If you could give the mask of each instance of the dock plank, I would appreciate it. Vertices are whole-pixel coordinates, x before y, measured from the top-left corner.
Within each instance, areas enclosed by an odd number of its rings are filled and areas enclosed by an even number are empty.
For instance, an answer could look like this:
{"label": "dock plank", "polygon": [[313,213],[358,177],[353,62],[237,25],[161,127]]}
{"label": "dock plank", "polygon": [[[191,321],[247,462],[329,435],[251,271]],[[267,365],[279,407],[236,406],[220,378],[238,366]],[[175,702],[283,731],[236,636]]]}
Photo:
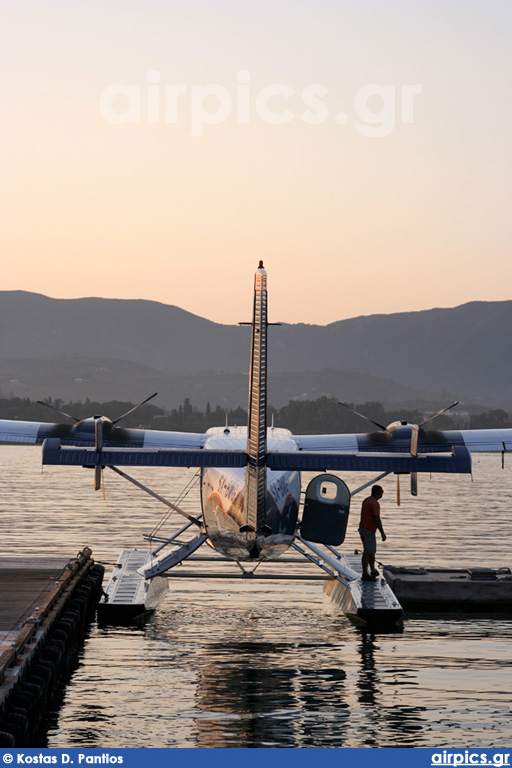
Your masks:
{"label": "dock plank", "polygon": [[58,581],[66,570],[69,560],[64,558],[22,558],[0,557],[0,648],[9,644],[12,634],[17,635],[23,624],[48,597]]}

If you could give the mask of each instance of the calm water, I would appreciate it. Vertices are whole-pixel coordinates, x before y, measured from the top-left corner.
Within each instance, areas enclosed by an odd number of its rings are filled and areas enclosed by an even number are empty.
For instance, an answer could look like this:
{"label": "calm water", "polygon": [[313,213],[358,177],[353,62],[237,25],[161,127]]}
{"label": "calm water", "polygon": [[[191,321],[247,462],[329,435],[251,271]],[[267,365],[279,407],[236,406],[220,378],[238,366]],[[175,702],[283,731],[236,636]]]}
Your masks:
{"label": "calm water", "polygon": [[[170,593],[144,628],[92,626],[59,710],[53,715],[45,744],[52,747],[356,747],[365,746],[484,747],[509,748],[512,734],[512,619],[468,619],[408,618],[403,633],[371,635],[354,628],[323,595],[321,582],[270,582],[174,580]],[[106,475],[106,500],[93,491],[93,474],[87,470],[48,468],[41,474],[40,451],[33,448],[0,446],[0,554],[62,554],[69,557],[88,544],[96,560],[107,564],[107,573],[123,547],[144,546],[141,533],[148,533],[161,519],[160,505],[109,471]],[[401,508],[395,506],[395,480],[384,479],[383,519],[389,541],[380,545],[378,559],[387,564],[511,567],[512,515],[512,460],[502,472],[499,456],[485,456],[475,460],[473,478],[420,478],[420,498],[411,499],[403,482]],[[132,474],[173,500],[184,487],[194,471],[138,470]],[[359,545],[356,530],[360,498],[356,496],[345,547],[350,551]],[[198,511],[197,490],[182,504],[190,511]],[[349,475],[344,477],[353,489],[369,476]]]}

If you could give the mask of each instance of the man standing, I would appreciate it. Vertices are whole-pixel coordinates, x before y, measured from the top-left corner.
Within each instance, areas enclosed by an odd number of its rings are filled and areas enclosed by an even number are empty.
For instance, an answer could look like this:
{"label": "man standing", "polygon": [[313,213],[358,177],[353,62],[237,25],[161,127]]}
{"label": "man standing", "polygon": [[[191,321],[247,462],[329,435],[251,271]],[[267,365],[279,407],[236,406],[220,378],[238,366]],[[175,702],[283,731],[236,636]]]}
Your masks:
{"label": "man standing", "polygon": [[375,567],[375,556],[377,548],[375,534],[378,528],[383,542],[387,539],[384,531],[380,517],[380,506],[379,501],[382,497],[384,492],[382,487],[375,484],[372,488],[371,495],[364,500],[362,504],[359,532],[363,544],[362,569],[362,581],[374,580],[378,574],[378,571]]}

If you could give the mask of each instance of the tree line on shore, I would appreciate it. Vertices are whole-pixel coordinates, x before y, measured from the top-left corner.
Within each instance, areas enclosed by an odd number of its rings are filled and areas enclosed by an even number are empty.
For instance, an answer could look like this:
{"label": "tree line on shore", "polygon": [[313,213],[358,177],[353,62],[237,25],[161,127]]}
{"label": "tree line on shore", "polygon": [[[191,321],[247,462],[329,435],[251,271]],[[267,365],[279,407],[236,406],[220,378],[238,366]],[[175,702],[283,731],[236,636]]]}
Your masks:
{"label": "tree line on shore", "polygon": [[[293,400],[278,410],[270,405],[268,412],[268,424],[289,429],[296,434],[337,433],[354,433],[371,431],[372,427],[359,416],[340,406],[336,399],[324,396],[316,400]],[[213,426],[221,426],[225,424],[243,426],[247,424],[247,411],[241,407],[227,410],[218,405],[213,409],[208,402],[204,411],[192,405],[190,398],[186,398],[178,408],[166,410],[149,403],[142,406],[120,423],[127,427],[140,427],[164,430],[202,432]],[[432,428],[443,429],[468,428],[472,429],[512,427],[512,419],[509,413],[501,409],[492,409],[466,417],[465,423],[445,413],[432,421]],[[0,398],[0,418],[46,422],[67,421],[55,412],[27,398]],[[89,401],[64,403],[61,399],[47,398],[48,404],[79,419],[99,414],[115,419],[134,407],[134,403],[115,401],[102,403]],[[431,414],[412,409],[386,410],[381,403],[373,401],[359,404],[350,404],[355,410],[383,426],[401,419],[419,425]]]}

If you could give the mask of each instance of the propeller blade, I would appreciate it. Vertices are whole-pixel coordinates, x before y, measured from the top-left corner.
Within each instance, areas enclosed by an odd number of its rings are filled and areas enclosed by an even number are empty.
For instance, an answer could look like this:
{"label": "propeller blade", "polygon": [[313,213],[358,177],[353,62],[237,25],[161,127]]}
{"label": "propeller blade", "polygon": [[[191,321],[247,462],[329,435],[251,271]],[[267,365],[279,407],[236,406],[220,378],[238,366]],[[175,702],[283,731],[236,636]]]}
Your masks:
{"label": "propeller blade", "polygon": [[401,475],[397,474],[397,506],[400,506],[400,476]]}
{"label": "propeller blade", "polygon": [[411,424],[411,437],[410,452],[413,457],[417,457],[418,453],[418,444],[419,426]]}
{"label": "propeller blade", "polygon": [[454,407],[459,404],[458,400],[451,405],[438,411],[438,412],[431,416],[420,424],[421,428],[423,426],[434,419],[438,416],[443,414]]}
{"label": "propeller blade", "polygon": [[[411,425],[411,439],[410,452],[413,457],[417,457],[418,453],[418,443],[419,427],[416,425]],[[410,485],[411,495],[416,496],[418,495],[418,491],[417,472],[411,472],[410,477]]]}
{"label": "propeller blade", "polygon": [[81,420],[61,410],[50,404],[40,400],[37,401],[37,403],[42,405],[54,411],[59,414],[76,422],[77,423]]}
{"label": "propeller blade", "polygon": [[95,419],[95,450],[98,451],[102,450],[103,440],[103,421],[102,417],[100,417]]}
{"label": "propeller blade", "polygon": [[362,418],[376,426],[379,429],[386,432],[388,428],[380,424],[366,416],[358,412],[350,406],[342,402],[338,404],[351,412],[356,415]]}
{"label": "propeller blade", "polygon": [[101,489],[102,481],[102,470],[101,465],[96,465],[94,468],[94,490],[97,491]]}
{"label": "propeller blade", "polygon": [[[103,441],[103,417],[95,417],[95,451],[102,451]],[[102,465],[95,465],[95,483],[94,487],[95,491],[103,489],[103,498],[105,501],[105,493],[103,469]]]}
{"label": "propeller blade", "polygon": [[131,414],[143,405],[152,399],[157,396],[158,392],[156,392],[150,396],[116,419],[112,421],[113,426],[116,424],[127,416]]}

